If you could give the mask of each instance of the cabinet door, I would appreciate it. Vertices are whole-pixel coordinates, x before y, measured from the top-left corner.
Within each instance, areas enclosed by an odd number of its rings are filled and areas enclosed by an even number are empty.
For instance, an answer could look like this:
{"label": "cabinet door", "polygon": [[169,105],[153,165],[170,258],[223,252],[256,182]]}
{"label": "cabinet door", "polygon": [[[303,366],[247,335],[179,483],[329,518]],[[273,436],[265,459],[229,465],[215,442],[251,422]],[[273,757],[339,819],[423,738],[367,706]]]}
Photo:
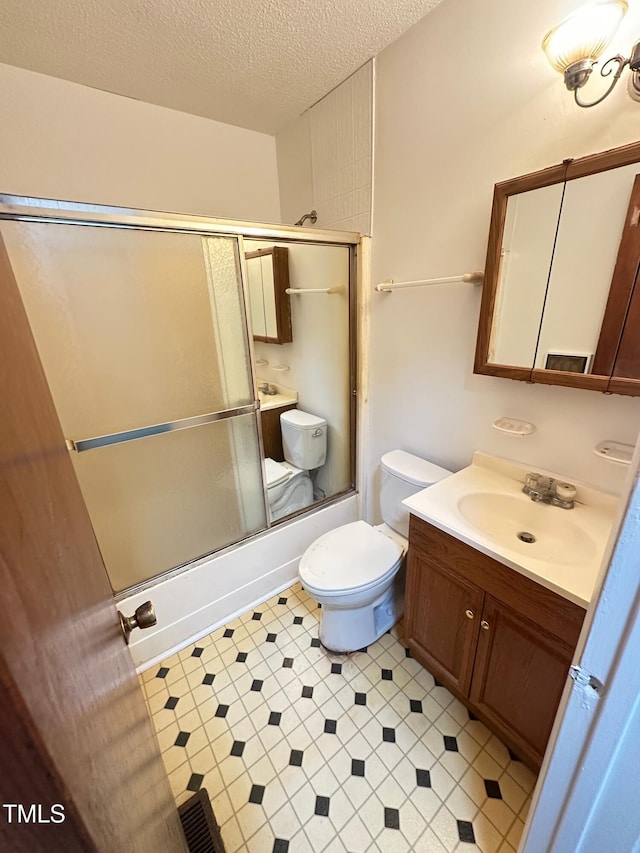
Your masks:
{"label": "cabinet door", "polygon": [[469,689],[479,629],[480,616],[483,600],[483,593],[479,588],[441,566],[423,557],[421,553],[410,549],[408,558],[406,631],[409,644],[418,659],[439,679],[456,690],[466,695]]}
{"label": "cabinet door", "polygon": [[490,596],[486,594],[470,697],[471,701],[498,733],[502,733],[523,760],[534,766],[540,766],[571,661],[572,649],[560,639],[544,631],[537,625]]}

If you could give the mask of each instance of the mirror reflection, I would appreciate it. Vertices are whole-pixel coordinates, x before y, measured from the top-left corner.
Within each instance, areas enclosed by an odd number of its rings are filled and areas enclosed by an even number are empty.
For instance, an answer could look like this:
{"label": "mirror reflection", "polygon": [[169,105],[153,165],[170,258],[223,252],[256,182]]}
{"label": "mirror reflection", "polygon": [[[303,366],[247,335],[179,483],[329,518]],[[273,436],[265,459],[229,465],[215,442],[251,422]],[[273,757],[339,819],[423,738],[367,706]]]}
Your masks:
{"label": "mirror reflection", "polygon": [[636,394],[640,392],[634,383],[640,379],[640,291],[636,287],[640,260],[640,149],[637,145],[573,161],[496,185],[475,371],[513,378]]}
{"label": "mirror reflection", "polygon": [[270,520],[277,521],[351,487],[352,406],[350,392],[349,249],[345,246],[258,241],[244,238],[245,255],[287,250],[291,321],[291,340],[282,344],[257,336],[253,300],[250,304],[254,343],[255,372],[258,389]]}

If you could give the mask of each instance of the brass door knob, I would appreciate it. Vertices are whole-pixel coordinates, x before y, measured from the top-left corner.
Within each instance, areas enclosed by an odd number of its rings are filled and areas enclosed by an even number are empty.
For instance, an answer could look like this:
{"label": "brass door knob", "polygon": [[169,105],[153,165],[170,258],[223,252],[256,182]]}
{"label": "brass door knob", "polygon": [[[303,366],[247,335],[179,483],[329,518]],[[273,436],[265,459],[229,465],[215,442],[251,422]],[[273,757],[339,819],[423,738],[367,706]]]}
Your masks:
{"label": "brass door knob", "polygon": [[471,620],[474,619],[474,615],[475,615],[472,610],[468,609],[466,609],[465,612],[466,617]]}
{"label": "brass door knob", "polygon": [[488,622],[486,620],[482,620],[481,623],[481,628],[486,631],[488,631],[490,627]]}
{"label": "brass door knob", "polygon": [[127,644],[129,644],[131,631],[135,628],[145,629],[153,626],[157,624],[157,619],[152,601],[147,601],[138,607],[133,616],[126,617],[119,611],[120,624]]}

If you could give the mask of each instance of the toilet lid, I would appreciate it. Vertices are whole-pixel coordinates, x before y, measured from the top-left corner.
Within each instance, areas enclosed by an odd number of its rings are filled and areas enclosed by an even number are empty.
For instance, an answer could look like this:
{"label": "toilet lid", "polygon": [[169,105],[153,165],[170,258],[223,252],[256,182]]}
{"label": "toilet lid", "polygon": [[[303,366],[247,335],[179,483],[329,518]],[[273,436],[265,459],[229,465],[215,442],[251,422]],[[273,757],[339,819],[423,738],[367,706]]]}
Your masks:
{"label": "toilet lid", "polygon": [[265,458],[265,468],[267,484],[267,488],[271,488],[291,478],[292,471],[281,464],[270,458]]}
{"label": "toilet lid", "polygon": [[401,546],[362,520],[341,526],[318,538],[306,551],[301,560],[299,571],[302,580],[319,592],[335,592],[357,589],[368,586],[378,581],[395,568],[403,553]]}

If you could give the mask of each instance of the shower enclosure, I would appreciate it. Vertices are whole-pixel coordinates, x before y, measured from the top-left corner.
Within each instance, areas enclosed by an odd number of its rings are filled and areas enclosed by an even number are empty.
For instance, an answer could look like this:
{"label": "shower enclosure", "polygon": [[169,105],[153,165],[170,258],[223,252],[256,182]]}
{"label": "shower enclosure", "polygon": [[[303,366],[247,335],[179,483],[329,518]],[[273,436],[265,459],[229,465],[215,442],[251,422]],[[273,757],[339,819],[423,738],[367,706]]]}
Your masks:
{"label": "shower enclosure", "polygon": [[[347,286],[344,303],[347,340],[339,342],[347,356],[340,375],[323,378],[335,392],[341,445],[349,451],[339,459],[336,487],[326,501],[354,489],[355,344],[353,326],[355,235],[327,232],[299,235],[297,228],[273,228],[250,224],[0,196],[0,233],[17,280],[94,531],[115,593],[128,591],[162,574],[186,568],[196,560],[270,528],[251,325],[246,306],[244,236],[287,244],[337,245],[345,252]],[[298,325],[297,335],[309,334]],[[331,337],[332,328],[321,331]]]}

